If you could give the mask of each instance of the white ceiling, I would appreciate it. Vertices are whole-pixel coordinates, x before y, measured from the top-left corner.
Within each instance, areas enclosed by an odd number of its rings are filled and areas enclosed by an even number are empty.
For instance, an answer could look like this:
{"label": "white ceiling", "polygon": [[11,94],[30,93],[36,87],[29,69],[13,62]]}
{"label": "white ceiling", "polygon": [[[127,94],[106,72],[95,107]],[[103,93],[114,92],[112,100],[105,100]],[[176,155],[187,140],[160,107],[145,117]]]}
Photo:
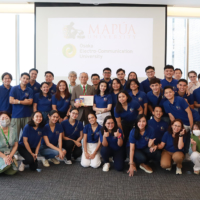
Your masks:
{"label": "white ceiling", "polygon": [[156,5],[154,4],[161,5],[175,6],[192,7],[200,7],[200,0],[28,0],[30,1],[24,0],[0,0],[0,3],[24,3],[43,2],[48,2],[61,3],[65,2],[70,3],[68,2],[79,3],[84,3],[95,4],[116,3],[120,3],[127,4],[125,3],[132,4],[149,4]]}

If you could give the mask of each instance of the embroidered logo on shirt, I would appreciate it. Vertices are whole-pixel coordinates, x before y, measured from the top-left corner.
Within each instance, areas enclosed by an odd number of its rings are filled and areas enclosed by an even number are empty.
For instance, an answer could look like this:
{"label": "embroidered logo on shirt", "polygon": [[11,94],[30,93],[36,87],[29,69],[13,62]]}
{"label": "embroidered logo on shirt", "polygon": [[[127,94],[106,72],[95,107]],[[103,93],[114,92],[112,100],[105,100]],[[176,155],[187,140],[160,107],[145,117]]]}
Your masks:
{"label": "embroidered logo on shirt", "polygon": [[107,101],[107,98],[105,96],[104,101]]}
{"label": "embroidered logo on shirt", "polygon": [[59,134],[59,131],[56,131],[56,134]]}
{"label": "embroidered logo on shirt", "polygon": [[130,108],[130,112],[133,112],[134,110],[134,108]]}
{"label": "embroidered logo on shirt", "polygon": [[180,106],[176,106],[176,109],[179,110],[182,108]]}
{"label": "embroidered logo on shirt", "polygon": [[29,93],[25,93],[25,96],[28,97],[29,95]]}
{"label": "embroidered logo on shirt", "polygon": [[140,101],[144,100],[140,97],[138,97],[138,100]]}
{"label": "embroidered logo on shirt", "polygon": [[48,101],[51,101],[51,98],[48,98]]}
{"label": "embroidered logo on shirt", "polygon": [[66,98],[65,102],[69,102],[68,98],[67,100]]}
{"label": "embroidered logo on shirt", "polygon": [[111,87],[111,83],[109,83],[109,87]]}
{"label": "embroidered logo on shirt", "polygon": [[164,127],[162,125],[160,128],[161,131],[164,131]]}
{"label": "embroidered logo on shirt", "polygon": [[96,135],[99,135],[99,132],[96,132]]}
{"label": "embroidered logo on shirt", "polygon": [[37,87],[34,87],[34,90],[37,90]]}
{"label": "embroidered logo on shirt", "polygon": [[51,90],[51,93],[55,93],[54,90]]}
{"label": "embroidered logo on shirt", "polygon": [[149,139],[149,137],[146,136],[145,139],[147,142]]}
{"label": "embroidered logo on shirt", "polygon": [[42,135],[42,132],[38,131],[38,135]]}

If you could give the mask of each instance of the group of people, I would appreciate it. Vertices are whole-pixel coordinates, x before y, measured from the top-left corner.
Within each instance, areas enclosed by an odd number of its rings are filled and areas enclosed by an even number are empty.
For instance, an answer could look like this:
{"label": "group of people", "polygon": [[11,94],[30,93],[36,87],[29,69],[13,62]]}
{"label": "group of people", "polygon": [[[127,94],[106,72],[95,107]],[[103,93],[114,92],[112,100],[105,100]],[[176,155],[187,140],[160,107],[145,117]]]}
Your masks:
{"label": "group of people", "polygon": [[[45,158],[42,162],[45,167],[49,167],[51,163],[58,164],[62,161],[69,165],[81,155],[81,166],[86,167],[98,168],[103,160],[103,171],[110,171],[110,162],[114,162],[114,168],[118,171],[124,170],[124,161],[129,157],[129,176],[133,176],[138,167],[148,173],[153,173],[152,169],[149,165],[150,161],[158,162],[162,168],[171,171],[173,160],[176,165],[176,174],[182,174],[182,163],[184,159],[190,158],[194,165],[194,173],[199,175],[200,169],[200,84],[197,79],[197,74],[194,70],[188,73],[190,84],[186,79],[182,79],[182,71],[167,64],[164,69],[164,79],[156,78],[154,66],[149,66],[144,69],[148,78],[140,83],[135,72],[130,72],[126,81],[125,70],[120,68],[116,72],[117,78],[111,79],[111,68],[103,68],[103,79],[97,74],[92,74],[91,79],[93,85],[88,85],[88,73],[82,72],[79,76],[80,84],[76,84],[77,74],[73,71],[69,73],[69,84],[64,80],[60,80],[56,86],[53,82],[54,74],[50,71],[45,71],[45,81],[40,84],[36,81],[38,70],[34,68],[27,73],[22,73],[19,85],[11,87],[12,75],[6,71],[2,76],[3,84],[0,88],[0,173],[12,175],[18,171],[24,171],[26,164],[32,170],[36,170],[38,166],[38,153]],[[93,106],[87,106],[75,100],[82,95],[94,95]],[[18,165],[16,153],[21,155],[24,160]],[[190,145],[192,152],[189,158]]]}

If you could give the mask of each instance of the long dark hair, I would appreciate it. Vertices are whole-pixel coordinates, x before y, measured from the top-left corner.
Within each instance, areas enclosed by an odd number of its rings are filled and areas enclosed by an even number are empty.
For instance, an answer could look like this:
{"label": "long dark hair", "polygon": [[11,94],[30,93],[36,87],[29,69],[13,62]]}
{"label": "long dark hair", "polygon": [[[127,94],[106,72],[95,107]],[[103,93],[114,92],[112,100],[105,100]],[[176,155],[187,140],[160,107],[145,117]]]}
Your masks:
{"label": "long dark hair", "polygon": [[[118,78],[114,78],[112,81],[112,85],[114,81],[117,81],[118,85],[119,83],[120,85],[119,91],[123,90],[123,87],[120,80]],[[112,86],[111,84],[111,88],[110,93],[112,93],[114,91]]]}
{"label": "long dark hair", "polygon": [[168,129],[168,132],[172,135],[173,134],[172,125],[176,122],[180,122],[181,124],[181,130],[177,133],[175,134],[175,138],[173,138],[173,141],[174,147],[178,149],[178,145],[179,135],[181,131],[182,131],[184,127],[183,122],[179,119],[175,119],[175,120],[171,122],[171,124]]}
{"label": "long dark hair", "polygon": [[45,125],[44,119],[42,113],[40,111],[36,111],[32,113],[30,121],[27,123],[29,126],[34,127],[36,126],[34,120],[33,122],[33,117],[34,117],[36,113],[40,113],[42,116],[42,120],[40,124],[39,123],[39,127],[43,128]]}
{"label": "long dark hair", "polygon": [[57,85],[56,88],[55,98],[58,100],[60,100],[61,96],[60,97],[60,92],[59,87],[62,82],[65,84],[66,88],[64,92],[65,94],[65,99],[67,99],[71,96],[70,95],[68,88],[67,82],[64,80],[60,80]]}
{"label": "long dark hair", "polygon": [[140,84],[138,80],[136,79],[130,79],[132,80],[128,80],[126,87],[126,88],[131,90],[130,86],[132,82],[133,82],[138,85],[138,89],[139,91]]}
{"label": "long dark hair", "polygon": [[104,129],[107,133],[108,130],[105,125],[107,121],[107,120],[112,119],[114,123],[114,128],[113,128],[111,133],[114,137],[114,131],[115,133],[118,129],[117,123],[116,122],[112,116],[106,116],[104,120],[103,125],[101,129],[102,136],[104,133]]}
{"label": "long dark hair", "polygon": [[[123,112],[124,110],[121,103],[120,103],[118,99],[117,98],[116,108],[116,112],[119,113]],[[127,91],[123,90],[118,93],[118,97],[119,99],[119,95],[122,93],[126,95],[128,99],[127,98],[127,103],[131,102],[132,100],[131,96],[129,95]]]}
{"label": "long dark hair", "polygon": [[[58,111],[56,110],[51,110],[48,114],[49,117],[56,113],[60,116]],[[58,119],[56,123],[57,123],[59,119]]]}
{"label": "long dark hair", "polygon": [[136,76],[137,81],[138,79],[136,72],[131,71],[128,75],[127,81],[128,80],[129,81],[130,80],[129,77],[131,73],[134,73]]}
{"label": "long dark hair", "polygon": [[139,122],[141,118],[145,118],[146,122],[145,131],[147,127],[147,120],[146,115],[142,114],[140,114],[139,116],[138,114],[135,124],[135,132],[134,136],[136,140],[139,140],[141,136],[140,134],[140,130],[138,126],[138,122]]}
{"label": "long dark hair", "polygon": [[104,95],[109,93],[109,89],[106,81],[102,80],[101,80],[98,85],[97,92],[97,93],[95,94],[100,95],[100,85],[101,83],[105,83],[106,85],[106,89],[104,93]]}
{"label": "long dark hair", "polygon": [[[40,90],[39,95],[40,99],[43,95],[43,91],[42,93],[41,87],[45,84],[47,84],[49,87],[49,83],[45,82],[42,82],[40,86]],[[47,94],[48,98],[51,98],[52,96],[50,92],[50,90]]]}

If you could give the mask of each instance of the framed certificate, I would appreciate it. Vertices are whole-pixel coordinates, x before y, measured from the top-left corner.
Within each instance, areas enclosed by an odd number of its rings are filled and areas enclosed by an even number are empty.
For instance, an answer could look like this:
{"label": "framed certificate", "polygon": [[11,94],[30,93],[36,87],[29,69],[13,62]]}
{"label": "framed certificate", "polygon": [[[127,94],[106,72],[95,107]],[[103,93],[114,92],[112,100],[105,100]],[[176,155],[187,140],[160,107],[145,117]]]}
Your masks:
{"label": "framed certificate", "polygon": [[94,96],[92,95],[81,95],[80,94],[79,99],[83,99],[83,102],[84,106],[93,106],[94,100]]}

